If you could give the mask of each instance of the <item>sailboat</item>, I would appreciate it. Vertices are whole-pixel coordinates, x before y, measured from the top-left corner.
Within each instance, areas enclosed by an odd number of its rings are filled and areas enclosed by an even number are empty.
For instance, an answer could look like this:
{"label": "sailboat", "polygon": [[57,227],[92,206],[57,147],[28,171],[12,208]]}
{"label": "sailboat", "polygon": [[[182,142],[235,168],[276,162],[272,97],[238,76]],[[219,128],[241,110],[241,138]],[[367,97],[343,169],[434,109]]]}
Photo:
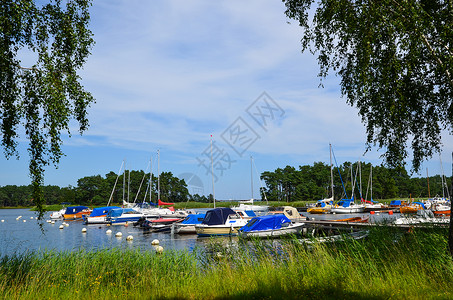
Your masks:
{"label": "sailboat", "polygon": [[233,210],[250,211],[262,213],[264,213],[268,212],[270,206],[266,205],[254,205],[253,188],[253,158],[254,157],[250,156],[251,162],[251,199],[249,200],[244,201],[240,201],[238,206],[232,207]]}
{"label": "sailboat", "polygon": [[[120,208],[116,206],[110,206],[110,202],[111,202],[113,198],[113,194],[116,188],[117,183],[122,169],[125,164],[125,163],[124,159],[117,174],[117,177],[114,184],[107,206],[104,207],[94,208],[89,215],[84,215],[82,216],[84,223],[88,225],[93,224],[106,224],[108,223],[106,218],[109,211],[113,209]],[[124,198],[124,192],[123,193],[123,200]],[[124,186],[123,185],[123,189],[124,191]]]}
{"label": "sailboat", "polygon": [[[388,209],[388,206],[386,205],[373,200],[373,194],[372,183],[373,185],[372,178],[372,171],[373,169],[371,165],[370,172],[367,190],[365,197],[365,199],[361,201],[364,202],[365,206],[365,212],[376,211],[381,210]],[[366,200],[368,195],[368,187],[370,187],[370,200]]]}
{"label": "sailboat", "polygon": [[331,144],[329,144],[330,154],[330,164],[331,184],[331,193],[332,197],[320,200],[318,200],[314,207],[307,208],[307,212],[311,214],[320,214],[329,213],[333,205],[334,199],[334,194],[333,175],[332,154],[332,148]]}
{"label": "sailboat", "polygon": [[[356,181],[354,178],[353,174],[352,163],[351,166],[351,170],[352,190],[352,194],[351,199],[343,199],[338,202],[337,202],[335,206],[331,208],[331,213],[347,214],[364,212],[365,208],[366,207],[362,204],[358,204],[354,202],[354,192]],[[346,195],[346,190],[345,193]]]}

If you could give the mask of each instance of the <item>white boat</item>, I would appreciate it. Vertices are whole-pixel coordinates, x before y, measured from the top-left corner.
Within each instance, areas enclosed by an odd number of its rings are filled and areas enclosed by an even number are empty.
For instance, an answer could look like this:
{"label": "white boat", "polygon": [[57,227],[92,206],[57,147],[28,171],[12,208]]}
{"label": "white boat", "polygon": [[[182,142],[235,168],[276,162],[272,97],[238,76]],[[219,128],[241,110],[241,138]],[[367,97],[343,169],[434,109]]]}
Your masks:
{"label": "white boat", "polygon": [[343,214],[360,213],[364,212],[365,208],[366,207],[362,204],[357,204],[353,202],[353,199],[344,199],[340,201],[339,201],[335,206],[330,209],[331,213],[336,214]]}
{"label": "white boat", "polygon": [[113,209],[108,212],[106,219],[109,224],[114,225],[124,225],[136,222],[140,220],[140,218],[144,217],[146,216],[142,213],[138,212],[133,209],[129,208],[116,208],[118,209]]}
{"label": "white boat", "polygon": [[61,210],[52,212],[50,216],[50,218],[55,220],[56,219],[63,219],[63,216],[66,210],[66,208],[62,208]]}
{"label": "white boat", "polygon": [[426,225],[430,224],[434,225],[445,224],[449,224],[450,222],[450,218],[434,217],[434,215],[429,211],[422,210],[418,211],[416,215],[410,217],[402,216],[395,220],[394,223],[396,225],[411,225],[426,224]]}
{"label": "white boat", "polygon": [[298,211],[297,209],[291,206],[283,206],[282,208],[274,211],[270,211],[269,214],[271,215],[282,214],[284,215],[293,222],[297,222],[302,220],[305,219]]}
{"label": "white boat", "polygon": [[225,208],[221,207],[223,208],[218,208],[207,211],[206,215],[201,224],[195,225],[196,233],[200,236],[212,236],[233,235],[237,235],[238,229],[246,225],[249,220],[242,217],[236,212],[229,208]]}
{"label": "white boat", "polygon": [[97,224],[106,224],[108,223],[107,219],[107,215],[110,210],[114,209],[118,209],[121,207],[111,206],[107,206],[109,207],[105,207],[95,208],[93,209],[90,215],[84,215],[82,216],[84,223],[88,225]]}
{"label": "white boat", "polygon": [[265,213],[269,211],[269,206],[267,205],[258,205],[254,204],[254,199],[252,199],[245,201],[241,201],[238,206],[236,206],[232,207],[233,210],[252,211],[258,213]]}
{"label": "white boat", "polygon": [[256,237],[262,238],[269,237],[280,237],[285,235],[298,234],[302,231],[305,226],[305,223],[299,222],[294,223],[283,214],[277,214],[275,215],[271,215],[261,216],[255,217],[248,222],[245,226],[239,229],[238,235],[245,238]]}

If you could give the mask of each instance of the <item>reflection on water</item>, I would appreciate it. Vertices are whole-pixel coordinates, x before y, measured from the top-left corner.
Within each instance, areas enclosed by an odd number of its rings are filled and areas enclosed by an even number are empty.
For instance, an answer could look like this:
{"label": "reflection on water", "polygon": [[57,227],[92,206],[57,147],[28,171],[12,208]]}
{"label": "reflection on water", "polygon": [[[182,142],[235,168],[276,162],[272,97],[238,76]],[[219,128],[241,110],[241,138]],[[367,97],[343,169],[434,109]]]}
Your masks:
{"label": "reflection on water", "polygon": [[[117,248],[124,249],[139,249],[145,251],[154,249],[150,242],[157,238],[164,249],[187,250],[191,251],[196,247],[204,247],[213,238],[200,238],[195,235],[172,235],[168,233],[151,233],[132,226],[85,225],[80,221],[66,221],[70,226],[59,229],[62,221],[57,221],[53,224],[42,222],[42,231],[36,219],[36,213],[25,209],[1,209],[0,214],[0,255],[6,255],[17,253],[22,253],[28,250],[56,250],[70,251],[79,249],[92,250]],[[310,218],[323,219],[337,219],[350,217],[352,215],[311,215],[303,213]],[[396,217],[383,214],[370,216],[372,222],[386,218],[390,220]],[[236,241],[236,237],[230,238],[214,238],[220,242],[227,242]],[[134,238],[131,242],[125,239],[130,235]],[[118,232],[123,233],[121,238],[114,236]],[[105,234],[108,229],[112,230],[112,234]],[[87,232],[82,234],[82,228],[87,228]],[[47,213],[45,218],[49,218],[51,213]]]}

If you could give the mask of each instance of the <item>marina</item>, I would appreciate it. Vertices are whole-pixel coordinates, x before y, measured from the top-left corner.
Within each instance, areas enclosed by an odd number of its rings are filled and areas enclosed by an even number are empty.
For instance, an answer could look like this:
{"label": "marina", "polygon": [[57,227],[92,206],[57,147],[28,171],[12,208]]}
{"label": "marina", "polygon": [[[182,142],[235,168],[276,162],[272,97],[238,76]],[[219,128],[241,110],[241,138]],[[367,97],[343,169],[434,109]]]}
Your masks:
{"label": "marina", "polygon": [[[203,237],[193,233],[189,234],[177,234],[169,232],[154,232],[131,224],[111,226],[104,224],[90,224],[86,225],[80,220],[56,220],[54,224],[44,221],[39,223],[36,219],[36,213],[27,209],[2,209],[0,213],[0,233],[3,237],[0,243],[0,254],[8,255],[30,251],[52,250],[57,251],[72,251],[82,249],[89,251],[94,251],[102,249],[139,249],[143,251],[155,250],[152,241],[157,239],[164,249],[181,250],[191,251],[197,247],[204,247],[213,237]],[[393,226],[406,230],[418,226],[426,226],[426,224],[411,224],[403,222],[397,225],[393,223],[398,219],[402,219],[400,213],[389,210],[381,212],[354,214],[327,214],[313,215],[306,212],[300,212],[300,218],[294,219],[292,221],[305,223],[306,231],[311,232],[312,229],[327,230],[357,230],[369,228],[373,226]],[[446,220],[438,226],[449,226],[448,218],[435,218],[435,220]],[[218,239],[237,240],[238,236],[227,236],[214,238]],[[50,220],[51,211],[45,214],[45,220]],[[351,220],[359,218],[368,222],[358,222]],[[199,212],[206,212],[207,209],[199,209]],[[122,237],[116,237],[119,232]]]}

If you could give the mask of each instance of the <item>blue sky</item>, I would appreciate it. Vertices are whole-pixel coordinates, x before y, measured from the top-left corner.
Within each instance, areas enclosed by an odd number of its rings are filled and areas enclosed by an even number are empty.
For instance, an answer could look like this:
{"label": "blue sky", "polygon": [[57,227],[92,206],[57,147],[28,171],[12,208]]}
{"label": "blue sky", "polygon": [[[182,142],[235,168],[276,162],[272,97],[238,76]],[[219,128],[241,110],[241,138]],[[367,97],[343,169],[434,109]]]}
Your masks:
{"label": "blue sky", "polygon": [[[45,184],[74,187],[80,177],[117,172],[124,158],[128,169],[146,169],[151,157],[153,161],[153,172],[157,175],[157,150],[160,150],[160,171],[170,171],[176,176],[186,177],[191,173],[200,179],[204,194],[212,193],[212,179],[208,170],[210,166],[210,138],[214,143],[215,194],[217,199],[246,199],[251,197],[250,155],[254,161],[254,197],[258,195],[259,185],[258,174],[264,171],[272,171],[279,167],[304,165],[319,161],[329,163],[329,143],[332,143],[338,163],[361,160],[376,165],[382,162],[376,149],[363,156],[365,148],[365,130],[355,108],[348,106],[340,95],[338,78],[333,75],[323,81],[325,88],[319,88],[317,59],[309,53],[301,53],[300,39],[303,30],[284,16],[285,5],[279,1],[213,1],[203,0],[181,1],[95,0],[91,9],[91,26],[96,44],[81,74],[84,86],[96,97],[96,103],[89,110],[90,129],[81,136],[76,133],[76,126],[72,131],[73,137],[64,139],[63,151],[67,155],[62,158],[58,169],[51,167],[46,170]],[[20,143],[21,160],[0,158],[0,185],[29,183],[27,145]],[[443,167],[446,175],[451,176],[451,152],[453,140],[452,136],[444,135]],[[422,175],[440,173],[440,160],[437,156],[422,166]]]}

